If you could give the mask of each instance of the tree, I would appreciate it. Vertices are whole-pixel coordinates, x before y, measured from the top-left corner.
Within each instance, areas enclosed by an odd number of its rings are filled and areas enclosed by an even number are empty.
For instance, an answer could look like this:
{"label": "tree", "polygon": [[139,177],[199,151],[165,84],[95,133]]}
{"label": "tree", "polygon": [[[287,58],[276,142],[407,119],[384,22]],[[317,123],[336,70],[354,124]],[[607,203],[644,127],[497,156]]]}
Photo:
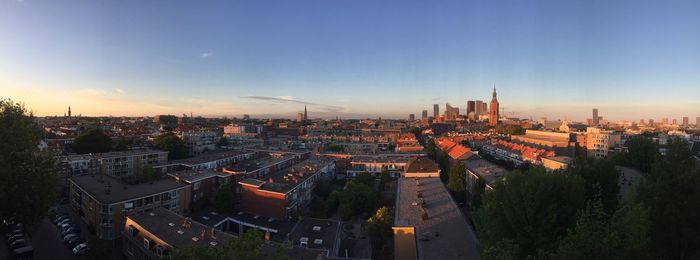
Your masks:
{"label": "tree", "polygon": [[579,214],[574,228],[567,236],[563,238],[559,246],[558,253],[558,259],[650,259],[649,248],[649,227],[648,210],[638,203],[626,205],[619,209],[611,216],[605,212],[601,201],[593,201],[583,210]]}
{"label": "tree", "polygon": [[633,138],[626,142],[627,151],[619,154],[615,156],[616,163],[622,165],[631,167],[645,173],[650,172],[652,165],[659,155],[659,148],[657,144],[652,141],[654,140],[643,136],[633,137]]}
{"label": "tree", "polygon": [[473,186],[471,189],[470,202],[469,200],[471,210],[475,210],[479,208],[481,205],[482,201],[482,197],[485,192],[486,185],[485,181],[481,178],[477,178],[474,182]]}
{"label": "tree", "polygon": [[340,145],[330,145],[326,147],[325,150],[331,152],[338,152],[336,153],[344,152],[344,147]]}
{"label": "tree", "polygon": [[389,171],[388,170],[384,170],[380,173],[379,190],[380,192],[384,190],[386,183],[390,182],[391,180],[391,176]]}
{"label": "tree", "polygon": [[567,169],[565,174],[570,174],[580,176],[585,182],[586,199],[589,201],[597,200],[601,201],[606,212],[610,213],[614,211],[618,204],[619,186],[619,176],[620,174],[615,167],[614,163],[610,160],[580,159],[576,161]]}
{"label": "tree", "polygon": [[448,190],[452,191],[456,200],[462,202],[465,200],[466,192],[466,172],[464,164],[460,161],[454,161],[450,169],[449,176],[449,180],[447,186]]}
{"label": "tree", "polygon": [[152,182],[158,179],[159,177],[158,170],[157,170],[150,166],[147,166],[143,168],[142,173],[142,180],[145,182]]}
{"label": "tree", "polygon": [[195,246],[176,250],[172,259],[177,260],[204,260],[227,259],[247,260],[268,259],[273,259],[277,260],[288,259],[285,252],[284,248],[279,245],[273,244],[266,244],[260,231],[253,229],[249,229],[239,236],[230,240],[223,247],[203,246]]}
{"label": "tree", "polygon": [[532,168],[526,172],[515,171],[507,176],[505,180],[495,183],[494,190],[484,194],[481,207],[474,212],[473,217],[477,230],[480,235],[479,252],[493,252],[493,248],[504,249],[510,248],[519,250],[502,254],[513,255],[517,259],[522,259],[528,256],[542,256],[556,251],[558,240],[565,235],[570,228],[574,226],[576,214],[585,204],[583,180],[579,176],[556,173],[548,173],[542,166]]}
{"label": "tree", "polygon": [[230,144],[229,139],[225,137],[221,137],[219,141],[218,141],[216,146],[220,148],[221,147],[228,146]]}
{"label": "tree", "polygon": [[345,189],[341,191],[332,191],[327,201],[326,208],[327,212],[332,212],[337,209],[337,212],[344,221],[359,215],[369,213],[375,209],[378,203],[378,196],[375,190],[371,187],[362,182],[352,181],[347,184]]}
{"label": "tree", "polygon": [[100,128],[89,128],[80,132],[73,142],[72,147],[79,154],[108,152],[112,147],[113,142],[110,137],[105,134]]}
{"label": "tree", "polygon": [[183,158],[187,156],[187,150],[184,142],[177,136],[174,133],[170,132],[162,134],[155,138],[154,143],[154,147],[159,150],[168,151],[168,155],[170,159],[176,159]]}
{"label": "tree", "polygon": [[365,185],[369,187],[374,188],[375,184],[375,178],[371,173],[367,172],[360,172],[352,181],[353,183],[357,183]]}
{"label": "tree", "polygon": [[235,193],[231,186],[226,184],[219,187],[216,191],[214,195],[214,206],[220,211],[224,212],[228,212],[233,209],[233,205],[235,198]]}
{"label": "tree", "polygon": [[23,104],[15,103],[11,100],[0,100],[0,219],[7,219],[14,217],[17,222],[29,227],[33,226],[46,216],[50,206],[56,197],[56,188],[58,184],[58,179],[55,169],[56,162],[53,155],[48,151],[40,151],[37,147],[41,138],[41,127],[36,123],[33,113],[27,111]]}
{"label": "tree", "polygon": [[391,249],[393,245],[391,241],[393,237],[392,229],[393,223],[393,218],[391,211],[388,207],[381,207],[376,211],[374,215],[365,222],[364,227],[370,239],[373,248],[372,252],[373,254],[372,259],[391,259]]}
{"label": "tree", "polygon": [[434,139],[432,139],[432,138],[428,140],[426,145],[425,148],[426,153],[428,157],[434,160],[436,159],[436,145]]}
{"label": "tree", "polygon": [[500,124],[499,124],[494,127],[495,131],[501,134],[514,135],[521,135],[525,134],[525,130],[522,126],[518,125]]}
{"label": "tree", "polygon": [[652,165],[650,173],[646,175],[646,180],[640,188],[639,197],[650,209],[652,245],[658,258],[669,259],[692,259],[700,256],[700,188],[700,172],[696,169],[686,141],[681,139],[673,139],[668,142],[666,155],[657,159]]}

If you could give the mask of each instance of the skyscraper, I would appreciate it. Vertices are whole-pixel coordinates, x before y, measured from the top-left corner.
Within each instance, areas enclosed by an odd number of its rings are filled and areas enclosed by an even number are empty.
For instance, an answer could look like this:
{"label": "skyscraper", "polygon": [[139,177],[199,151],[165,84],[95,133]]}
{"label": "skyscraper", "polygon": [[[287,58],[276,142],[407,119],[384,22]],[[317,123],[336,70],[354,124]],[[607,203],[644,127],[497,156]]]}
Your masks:
{"label": "skyscraper", "polygon": [[673,118],[675,119],[672,119],[672,125],[677,125],[677,119]]}
{"label": "skyscraper", "polygon": [[683,126],[686,127],[689,125],[689,118],[687,117],[683,117]]}
{"label": "skyscraper", "polygon": [[663,125],[667,125],[669,121],[668,122],[668,118],[662,118],[661,120],[661,124]]}
{"label": "skyscraper", "polygon": [[428,112],[427,110],[423,110],[422,113],[422,119],[424,119],[428,118]]}
{"label": "skyscraper", "polygon": [[471,100],[470,99],[467,103],[466,114],[468,115],[473,112],[475,112],[476,106],[476,102]]}
{"label": "skyscraper", "polygon": [[486,113],[486,111],[484,108],[485,103],[484,102],[480,100],[476,100],[475,103],[475,116],[477,120],[481,114],[482,115]]}
{"label": "skyscraper", "polygon": [[696,117],[696,127],[700,127],[700,117]]}
{"label": "skyscraper", "polygon": [[495,85],[494,86],[493,93],[491,103],[490,101],[489,120],[489,126],[493,126],[497,125],[499,118],[499,103],[497,99],[497,95]]}
{"label": "skyscraper", "polygon": [[596,126],[600,123],[599,122],[598,110],[597,108],[593,108],[592,115],[592,123],[595,127]]}
{"label": "skyscraper", "polygon": [[482,109],[481,107],[482,114],[487,114],[488,108],[488,104],[484,102],[482,104]]}
{"label": "skyscraper", "polygon": [[440,114],[439,111],[439,104],[434,104],[433,111],[433,116],[434,118],[438,118]]}
{"label": "skyscraper", "polygon": [[415,121],[415,115],[413,114],[409,114],[409,121]]}

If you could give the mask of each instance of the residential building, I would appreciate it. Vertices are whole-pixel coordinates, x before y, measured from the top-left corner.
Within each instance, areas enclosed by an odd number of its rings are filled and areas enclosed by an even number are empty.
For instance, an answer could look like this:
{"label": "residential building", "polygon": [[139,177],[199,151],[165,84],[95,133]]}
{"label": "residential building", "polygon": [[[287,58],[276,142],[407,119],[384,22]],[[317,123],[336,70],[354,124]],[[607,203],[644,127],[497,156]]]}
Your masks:
{"label": "residential building", "polygon": [[542,165],[547,169],[550,170],[562,170],[567,169],[572,162],[573,162],[573,158],[568,156],[556,156],[552,157],[547,157],[541,158]]}
{"label": "residential building", "polygon": [[101,153],[92,155],[98,162],[100,166],[100,172],[106,175],[119,178],[124,177],[129,177],[141,173],[144,167],[155,167],[166,163],[168,159],[168,151],[150,150],[146,150],[138,150],[124,151]]}
{"label": "residential building", "polygon": [[586,134],[586,141],[588,153],[588,158],[594,158],[598,159],[607,157],[613,149],[621,144],[621,134],[612,130],[605,130],[600,128],[592,127],[588,127]]}
{"label": "residential building", "polygon": [[476,184],[479,179],[483,181],[485,185],[485,190],[492,190],[497,181],[506,176],[508,172],[507,170],[482,158],[469,160],[464,162],[466,170],[467,178],[467,193],[472,194]]}
{"label": "residential building", "polygon": [[162,179],[147,183],[133,184],[128,184],[118,179],[103,175],[86,175],[82,176],[76,176],[69,179],[70,186],[69,191],[70,205],[85,221],[89,227],[94,228],[97,238],[111,240],[118,236],[123,226],[124,217],[131,214],[143,212],[162,207],[180,214],[188,209],[190,204],[190,192],[189,185],[182,183],[170,178]]}
{"label": "residential building", "polygon": [[689,125],[689,118],[687,117],[683,117],[682,120],[683,120],[682,122],[682,126],[684,127],[688,127]]}
{"label": "residential building", "polygon": [[420,156],[418,157],[413,157],[409,160],[402,177],[407,178],[422,178],[439,177],[441,171],[435,162],[429,158],[424,156]]}
{"label": "residential building", "polygon": [[466,109],[466,114],[469,115],[471,113],[476,113],[476,102],[468,99]]}
{"label": "residential building", "polygon": [[74,176],[84,175],[91,174],[98,174],[100,171],[100,164],[97,159],[90,155],[70,155],[66,156],[60,156],[56,158],[57,162],[57,174],[63,179],[67,181],[67,178]]}
{"label": "residential building", "polygon": [[322,178],[331,178],[335,172],[335,160],[329,158],[315,157],[307,160],[283,170],[278,173],[271,176],[266,181],[249,178],[239,182],[242,187],[241,198],[241,206],[244,211],[258,215],[268,217],[279,219],[288,219],[304,210],[310,201],[312,196],[312,191],[317,181]]}
{"label": "residential building", "polygon": [[198,155],[206,152],[215,150],[217,144],[221,137],[219,134],[213,131],[185,131],[179,133],[179,137],[183,140],[187,148],[190,155]]}
{"label": "residential building", "polygon": [[176,160],[172,161],[163,167],[181,166],[185,168],[194,169],[218,169],[243,161],[253,158],[255,153],[251,151],[241,150],[225,150],[221,151],[202,154],[194,157]]}
{"label": "residential building", "polygon": [[122,254],[124,258],[132,260],[152,260],[169,259],[174,255],[174,251],[196,246],[205,247],[216,247],[220,248],[224,247],[233,236],[224,232],[220,232],[198,222],[162,208],[158,208],[148,212],[144,212],[128,216],[127,215],[123,226],[120,226],[122,237]]}
{"label": "residential building", "polygon": [[405,170],[408,163],[409,159],[405,157],[383,157],[361,156],[355,156],[350,161],[350,168],[347,169],[346,173],[348,178],[354,177],[363,172],[368,172],[378,177],[381,172],[386,170],[390,173],[391,177],[399,177]]}
{"label": "residential building", "polygon": [[190,189],[191,199],[190,199],[192,203],[196,203],[206,199],[211,199],[218,188],[223,185],[230,183],[230,175],[228,174],[210,169],[189,169],[170,173],[168,175],[179,182],[188,184]]}
{"label": "residential building", "polygon": [[153,120],[153,123],[157,125],[174,126],[176,126],[178,122],[178,120],[177,116],[173,115],[156,115]]}
{"label": "residential building", "polygon": [[[462,259],[475,260],[479,258],[476,248],[476,238],[469,225],[439,177],[431,177],[409,178],[398,178],[393,232],[394,236],[394,251],[395,259],[421,259],[430,260],[453,259]],[[459,241],[459,246],[454,245],[455,241]]]}
{"label": "residential building", "polygon": [[409,121],[415,121],[415,115],[413,114],[409,114]]}

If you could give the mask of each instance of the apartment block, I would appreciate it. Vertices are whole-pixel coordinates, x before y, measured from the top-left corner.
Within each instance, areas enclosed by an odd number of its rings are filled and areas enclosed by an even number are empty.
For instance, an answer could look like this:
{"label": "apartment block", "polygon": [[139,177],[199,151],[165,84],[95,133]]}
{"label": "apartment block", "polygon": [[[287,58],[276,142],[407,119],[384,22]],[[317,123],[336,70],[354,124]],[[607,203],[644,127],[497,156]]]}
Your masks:
{"label": "apartment block", "polygon": [[312,158],[290,167],[273,175],[267,180],[246,179],[239,182],[242,186],[241,199],[241,206],[244,211],[258,215],[278,219],[287,219],[303,211],[311,200],[313,187],[314,189],[316,181],[322,178],[331,178],[335,172],[335,160],[328,158],[320,158]]}
{"label": "apartment block", "polygon": [[139,213],[162,207],[177,213],[181,213],[188,210],[191,198],[189,185],[170,178],[162,179],[151,182],[132,185],[125,183],[118,179],[103,175],[86,175],[69,178],[69,195],[71,207],[85,220],[89,227],[94,228],[97,238],[110,240],[116,238],[121,232],[125,217],[132,214]]}
{"label": "apartment block", "polygon": [[213,131],[185,131],[178,134],[178,135],[184,142],[187,148],[190,155],[198,155],[206,152],[215,150],[217,142],[220,140],[221,136],[217,133]]}
{"label": "apartment block", "polygon": [[621,144],[621,134],[612,130],[605,130],[600,128],[592,127],[588,127],[586,134],[586,141],[588,153],[588,158],[594,158],[598,159],[607,157],[613,149]]}
{"label": "apartment block", "polygon": [[148,166],[153,167],[166,163],[168,159],[168,151],[150,150],[134,150],[132,151],[125,151],[101,153],[92,155],[99,163],[101,173],[110,176],[119,178],[132,176],[141,172],[143,168]]}

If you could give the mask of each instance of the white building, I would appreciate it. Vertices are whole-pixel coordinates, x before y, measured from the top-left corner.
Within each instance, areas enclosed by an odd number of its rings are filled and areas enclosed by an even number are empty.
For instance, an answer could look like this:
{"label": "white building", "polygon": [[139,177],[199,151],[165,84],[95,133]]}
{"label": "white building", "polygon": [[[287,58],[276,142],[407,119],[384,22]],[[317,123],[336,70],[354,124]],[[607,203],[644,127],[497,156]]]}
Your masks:
{"label": "white building", "polygon": [[594,127],[587,127],[586,138],[587,154],[589,158],[594,158],[598,159],[607,157],[609,154],[611,149],[615,148],[621,144],[621,134],[612,130],[605,130],[600,128]]}

